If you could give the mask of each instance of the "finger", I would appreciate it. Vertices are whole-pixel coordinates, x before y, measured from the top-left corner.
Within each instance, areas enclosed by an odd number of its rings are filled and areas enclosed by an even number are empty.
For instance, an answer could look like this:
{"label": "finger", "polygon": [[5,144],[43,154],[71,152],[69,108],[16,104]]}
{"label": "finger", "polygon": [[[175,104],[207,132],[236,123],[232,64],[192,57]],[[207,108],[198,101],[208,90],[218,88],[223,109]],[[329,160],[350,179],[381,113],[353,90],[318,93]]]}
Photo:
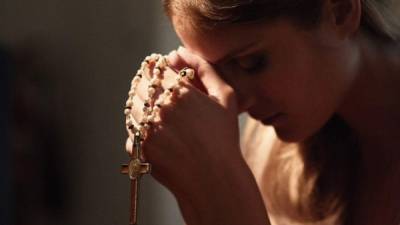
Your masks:
{"label": "finger", "polygon": [[[170,67],[177,73],[179,73],[179,71],[186,67],[189,67],[196,70],[193,66],[189,65],[178,53],[175,49],[174,51],[170,52],[168,56],[167,56]],[[199,78],[196,75],[194,79],[190,81],[191,86],[192,85],[204,93],[208,94],[208,92],[206,88]]]}
{"label": "finger", "polygon": [[179,47],[177,53],[179,60],[181,60],[191,67],[197,71],[197,76],[201,81],[204,85],[209,95],[213,96],[217,99],[219,103],[228,108],[232,107],[232,100],[233,91],[232,87],[222,80],[217,73],[213,67],[206,61],[200,57],[192,53],[183,47]]}

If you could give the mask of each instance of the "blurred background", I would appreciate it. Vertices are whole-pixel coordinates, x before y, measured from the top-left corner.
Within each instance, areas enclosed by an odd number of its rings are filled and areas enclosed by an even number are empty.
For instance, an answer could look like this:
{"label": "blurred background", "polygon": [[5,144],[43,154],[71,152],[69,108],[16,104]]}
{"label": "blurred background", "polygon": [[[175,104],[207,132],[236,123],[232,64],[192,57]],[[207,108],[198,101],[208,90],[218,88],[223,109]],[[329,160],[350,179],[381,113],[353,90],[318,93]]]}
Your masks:
{"label": "blurred background", "polygon": [[[129,178],[119,174],[120,164],[128,161],[125,146],[126,135],[123,111],[132,76],[145,56],[153,52],[166,53],[178,46],[179,42],[162,10],[161,0],[38,0],[34,1],[18,0],[0,0],[0,191],[0,225],[118,225],[129,224]],[[171,194],[148,175],[142,178],[139,215],[139,225],[177,225],[184,224],[175,200]]]}
{"label": "blurred background", "polygon": [[[117,1],[99,0],[39,0],[35,1],[13,0],[0,0],[0,90],[1,108],[0,121],[0,225],[53,225],[76,224],[116,225],[129,224],[129,181],[127,177],[119,174],[120,163],[127,163],[128,158],[124,149],[126,136],[123,109],[132,76],[145,56],[153,52],[166,53],[177,47],[179,43],[167,19],[162,12],[161,0],[121,0]],[[179,225],[183,222],[175,201],[171,194],[147,175],[142,180],[139,221],[141,225]]]}

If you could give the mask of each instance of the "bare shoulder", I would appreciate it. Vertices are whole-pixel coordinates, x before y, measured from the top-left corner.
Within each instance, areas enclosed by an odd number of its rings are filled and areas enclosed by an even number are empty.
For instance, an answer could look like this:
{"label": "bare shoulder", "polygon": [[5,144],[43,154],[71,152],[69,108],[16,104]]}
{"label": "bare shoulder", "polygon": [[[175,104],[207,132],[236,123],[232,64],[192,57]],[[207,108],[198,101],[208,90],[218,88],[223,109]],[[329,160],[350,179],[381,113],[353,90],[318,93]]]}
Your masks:
{"label": "bare shoulder", "polygon": [[[248,118],[243,131],[241,142],[243,156],[254,175],[267,208],[268,213],[272,225],[323,225],[331,225],[336,224],[335,222],[336,218],[328,218],[325,220],[319,222],[309,223],[298,223],[282,216],[286,213],[284,213],[279,216],[275,214],[273,208],[277,211],[286,212],[290,209],[290,201],[281,201],[289,203],[286,205],[280,205],[278,208],[272,205],[267,193],[270,188],[270,181],[274,180],[274,176],[280,175],[279,171],[283,169],[280,165],[276,163],[278,160],[284,160],[289,157],[298,149],[298,145],[294,143],[291,144],[282,142],[277,136],[273,127],[271,126],[266,126],[254,119]],[[280,196],[284,199],[282,200],[289,199],[290,195],[295,193],[285,188],[281,190]]]}

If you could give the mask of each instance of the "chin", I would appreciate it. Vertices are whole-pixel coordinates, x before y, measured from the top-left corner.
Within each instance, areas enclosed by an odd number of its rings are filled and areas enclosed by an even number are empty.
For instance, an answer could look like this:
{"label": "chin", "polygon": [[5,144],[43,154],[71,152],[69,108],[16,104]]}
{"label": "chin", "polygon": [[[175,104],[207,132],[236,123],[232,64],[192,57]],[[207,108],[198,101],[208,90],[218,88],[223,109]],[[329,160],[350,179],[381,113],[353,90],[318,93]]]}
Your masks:
{"label": "chin", "polygon": [[296,133],[285,130],[279,128],[275,128],[276,135],[277,135],[279,139],[285,142],[300,142],[304,140],[306,138],[304,138],[300,135],[296,134]]}
{"label": "chin", "polygon": [[276,134],[280,140],[291,143],[295,142],[296,143],[301,142],[312,136],[315,132],[309,131],[311,130],[299,129],[301,127],[297,126],[283,127],[275,126],[274,127]]}

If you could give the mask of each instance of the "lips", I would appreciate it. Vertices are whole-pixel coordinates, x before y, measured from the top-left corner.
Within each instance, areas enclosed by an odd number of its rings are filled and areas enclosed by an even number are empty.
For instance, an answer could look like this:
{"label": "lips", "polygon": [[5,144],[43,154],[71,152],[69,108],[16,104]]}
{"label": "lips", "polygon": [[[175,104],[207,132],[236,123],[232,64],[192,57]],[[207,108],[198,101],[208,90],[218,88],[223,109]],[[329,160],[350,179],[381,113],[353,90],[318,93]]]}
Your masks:
{"label": "lips", "polygon": [[265,118],[261,120],[262,123],[266,125],[271,125],[277,122],[279,118],[281,118],[283,115],[283,113],[277,113],[273,115]]}
{"label": "lips", "polygon": [[253,118],[257,120],[262,122],[264,124],[268,124],[268,125],[275,121],[277,118],[283,115],[283,113],[279,113],[279,112],[271,114],[267,115],[269,116],[261,115],[257,114],[253,112],[249,112],[249,115]]}

